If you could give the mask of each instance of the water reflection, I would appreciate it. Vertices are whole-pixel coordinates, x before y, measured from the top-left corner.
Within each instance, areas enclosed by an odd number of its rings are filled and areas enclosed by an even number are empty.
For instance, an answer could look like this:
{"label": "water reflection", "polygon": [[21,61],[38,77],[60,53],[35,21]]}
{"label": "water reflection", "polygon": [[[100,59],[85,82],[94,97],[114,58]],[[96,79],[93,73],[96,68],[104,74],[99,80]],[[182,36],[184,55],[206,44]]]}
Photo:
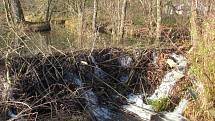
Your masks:
{"label": "water reflection", "polygon": [[0,33],[1,37],[0,40],[1,42],[0,47],[1,49],[7,47],[6,52],[8,48],[15,50],[15,53],[18,53],[22,55],[34,55],[39,53],[46,54],[50,54],[57,51],[58,52],[63,52],[68,51],[66,52],[76,51],[82,49],[100,48],[117,47],[123,46],[128,46],[136,44],[144,43],[143,45],[147,46],[149,44],[148,41],[138,40],[140,39],[134,38],[127,38],[123,44],[122,43],[118,44],[114,44],[111,40],[111,36],[112,35],[99,33],[98,37],[95,42],[94,35],[94,34],[88,30],[85,31],[83,37],[83,41],[81,45],[77,40],[77,33],[73,31],[72,33],[68,28],[67,28],[63,25],[53,25],[52,23],[51,28],[53,29],[49,32],[45,32],[41,33],[37,32],[20,32],[18,29],[19,33],[18,37],[15,32],[8,30],[5,35],[5,31],[4,34]]}
{"label": "water reflection", "polygon": [[22,34],[18,35],[15,33],[13,33],[13,35],[9,37],[8,37],[11,32],[9,32],[5,35],[2,35],[1,40],[0,39],[1,43],[0,48],[2,49],[6,47],[7,47],[7,49],[15,50],[15,53],[19,53],[21,55],[34,55],[39,53],[46,54],[50,54],[55,51],[65,51],[69,49],[71,49],[72,46],[74,41],[74,34],[67,31],[67,30],[60,26],[54,26],[53,28],[52,26],[52,31],[48,32],[19,32]]}

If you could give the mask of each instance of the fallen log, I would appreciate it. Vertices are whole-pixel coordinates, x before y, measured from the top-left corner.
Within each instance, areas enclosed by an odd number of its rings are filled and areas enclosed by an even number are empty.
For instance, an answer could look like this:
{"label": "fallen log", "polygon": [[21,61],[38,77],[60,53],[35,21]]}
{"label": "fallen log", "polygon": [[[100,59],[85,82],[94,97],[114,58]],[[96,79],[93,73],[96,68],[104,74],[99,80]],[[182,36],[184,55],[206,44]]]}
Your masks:
{"label": "fallen log", "polygon": [[19,25],[24,32],[44,32],[51,31],[51,27],[49,22],[35,22],[23,21],[25,22],[21,22]]}

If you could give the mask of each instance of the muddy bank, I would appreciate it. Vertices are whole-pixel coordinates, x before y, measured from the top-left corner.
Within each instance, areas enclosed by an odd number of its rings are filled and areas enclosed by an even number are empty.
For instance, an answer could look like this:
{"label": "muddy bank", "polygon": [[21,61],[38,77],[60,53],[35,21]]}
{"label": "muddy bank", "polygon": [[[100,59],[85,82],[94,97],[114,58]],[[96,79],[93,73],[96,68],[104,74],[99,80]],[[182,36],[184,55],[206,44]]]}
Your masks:
{"label": "muddy bank", "polygon": [[[2,67],[4,73],[3,73],[1,85],[1,97],[4,96],[2,92],[6,93],[8,98],[0,104],[0,106],[6,118],[18,119],[55,120],[64,120],[81,115],[80,120],[96,120],[100,121],[111,120],[152,120],[154,115],[159,117],[160,112],[167,111],[174,111],[180,102],[181,96],[174,95],[175,100],[171,100],[174,96],[169,94],[173,87],[168,85],[173,85],[179,80],[184,81],[187,64],[180,66],[181,62],[185,63],[185,60],[177,60],[184,53],[173,49],[168,49],[158,50],[154,49],[142,50],[141,49],[125,50],[117,48],[108,48],[106,49],[97,49],[92,52],[88,51],[81,51],[65,54],[56,54],[45,57],[40,55],[29,57],[13,57],[7,60],[7,69]],[[139,110],[144,110],[145,107],[141,105],[148,105],[149,109],[148,117],[142,117],[131,108],[127,108],[137,106]],[[161,98],[168,98],[168,105],[161,108],[156,109],[152,102],[160,99]],[[162,85],[167,86],[168,90],[163,92],[158,90],[164,90]],[[168,79],[172,80],[170,84],[162,82],[168,80]],[[167,62],[168,59],[173,61],[173,66]],[[177,76],[168,76],[169,71],[171,74]],[[11,83],[8,85],[8,77]],[[5,84],[8,88],[5,92]],[[6,76],[6,72],[8,72],[8,76]],[[181,113],[177,114],[179,115],[182,117]],[[138,105],[132,105],[136,103]],[[142,115],[144,112],[140,112]]]}

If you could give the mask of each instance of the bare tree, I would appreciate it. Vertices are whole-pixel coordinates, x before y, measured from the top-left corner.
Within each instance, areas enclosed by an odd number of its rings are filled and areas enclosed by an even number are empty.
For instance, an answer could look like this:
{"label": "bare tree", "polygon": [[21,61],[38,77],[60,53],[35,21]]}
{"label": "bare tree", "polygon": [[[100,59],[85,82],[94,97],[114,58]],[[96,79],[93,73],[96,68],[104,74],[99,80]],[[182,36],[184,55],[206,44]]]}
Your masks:
{"label": "bare tree", "polygon": [[157,25],[156,28],[156,41],[159,42],[161,34],[161,0],[157,0],[156,3],[156,8],[157,12],[156,10],[157,15],[157,19],[156,24]]}
{"label": "bare tree", "polygon": [[118,42],[120,38],[119,37],[120,29],[121,25],[120,27],[121,15],[120,8],[121,0],[117,0],[117,9],[116,7],[117,11],[117,14],[116,12],[117,16],[117,22],[116,20],[117,24],[117,30],[116,35],[117,37],[116,38]]}
{"label": "bare tree", "polygon": [[51,6],[52,0],[48,0],[47,3],[47,9],[45,19],[45,21],[50,21],[51,17],[50,13],[51,15],[50,7],[51,9]]}
{"label": "bare tree", "polygon": [[153,29],[153,20],[154,22],[153,15],[154,17],[153,10],[153,0],[149,0],[148,4],[149,6],[148,5],[149,9],[148,13],[149,19],[149,36],[152,37],[153,35],[154,30]]}
{"label": "bare tree", "polygon": [[78,7],[77,5],[78,9],[78,29],[77,27],[78,33],[78,42],[82,44],[83,31],[84,17],[84,13],[86,12],[84,12],[86,0],[81,0],[77,1],[77,3]]}
{"label": "bare tree", "polygon": [[14,22],[19,23],[25,21],[24,15],[21,5],[20,0],[10,0],[12,12],[13,17],[14,21]]}
{"label": "bare tree", "polygon": [[118,12],[119,14],[118,8],[118,4],[116,7],[115,1],[111,1],[110,3],[111,9],[108,10],[110,11],[112,16],[111,19],[111,25],[112,23],[111,28],[111,32],[113,44],[114,43],[118,42],[117,41],[117,37],[118,27],[119,29],[118,24],[118,19],[119,21]]}
{"label": "bare tree", "polygon": [[207,14],[210,14],[212,7],[212,1],[214,0],[208,0],[206,1],[207,9]]}
{"label": "bare tree", "polygon": [[196,22],[197,16],[197,12],[198,0],[192,0],[191,3],[191,15],[190,20],[191,34],[191,42],[193,46],[194,50],[195,48],[197,43],[198,37],[197,23]]}
{"label": "bare tree", "polygon": [[8,0],[3,0],[4,7],[5,13],[6,18],[8,25],[11,25],[11,22],[14,22],[10,20],[12,20],[11,15],[10,9],[9,2]]}
{"label": "bare tree", "polygon": [[11,18],[15,21],[12,21],[16,24],[22,23],[22,26],[20,26],[23,31],[30,32],[28,31],[33,32],[40,32],[49,31],[51,30],[50,23],[48,22],[32,22],[26,21],[24,15],[20,0],[9,0],[8,4],[10,4],[10,10],[8,11],[11,11],[11,16],[12,16]]}
{"label": "bare tree", "polygon": [[94,0],[94,4],[93,15],[92,28],[93,32],[95,33],[96,32],[96,28],[98,27],[96,27],[97,21],[97,12],[98,4],[98,0]]}
{"label": "bare tree", "polygon": [[94,0],[93,5],[94,3],[93,8],[93,17],[92,24],[92,28],[94,35],[94,39],[91,51],[92,54],[97,38],[98,34],[97,23],[97,12],[98,4],[98,0]]}
{"label": "bare tree", "polygon": [[120,24],[119,37],[119,41],[122,41],[124,37],[124,27],[126,18],[127,6],[127,0],[123,0],[122,8],[121,15]]}

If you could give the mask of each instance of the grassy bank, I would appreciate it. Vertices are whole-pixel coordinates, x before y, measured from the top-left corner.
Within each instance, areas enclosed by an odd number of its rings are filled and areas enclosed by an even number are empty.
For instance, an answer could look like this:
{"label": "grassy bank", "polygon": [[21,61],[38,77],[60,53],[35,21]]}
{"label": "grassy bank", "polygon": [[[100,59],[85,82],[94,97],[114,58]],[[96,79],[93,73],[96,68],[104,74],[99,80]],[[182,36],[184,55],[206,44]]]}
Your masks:
{"label": "grassy bank", "polygon": [[214,98],[215,90],[215,59],[214,61],[215,53],[215,20],[213,19],[208,19],[204,21],[203,26],[203,32],[201,36],[199,37],[199,41],[197,46],[194,52],[190,55],[190,59],[191,63],[190,73],[194,75],[197,82],[197,86],[196,89],[199,94],[197,101],[195,101],[191,103],[191,107],[188,112],[187,116],[193,121],[197,120],[202,121],[211,121],[215,120],[215,96]]}

